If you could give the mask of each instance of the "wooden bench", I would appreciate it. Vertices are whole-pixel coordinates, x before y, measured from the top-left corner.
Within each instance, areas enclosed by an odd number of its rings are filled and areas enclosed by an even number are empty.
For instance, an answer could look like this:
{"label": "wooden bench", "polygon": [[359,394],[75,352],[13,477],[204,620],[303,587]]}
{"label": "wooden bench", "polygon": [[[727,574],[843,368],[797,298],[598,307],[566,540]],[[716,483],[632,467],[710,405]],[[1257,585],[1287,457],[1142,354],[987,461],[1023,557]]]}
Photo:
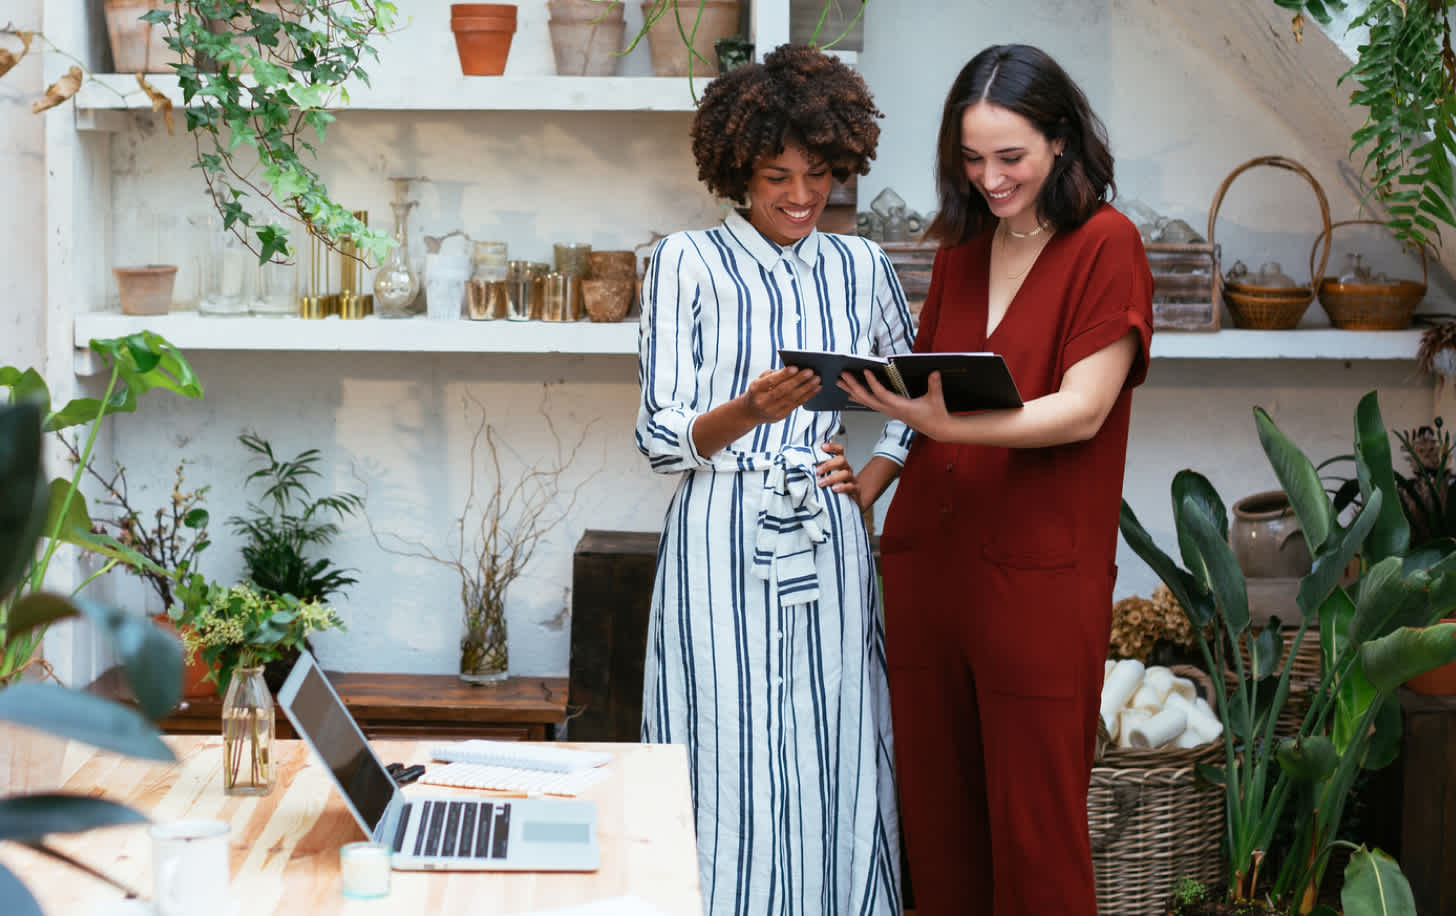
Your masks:
{"label": "wooden bench", "polygon": [[[453,675],[329,672],[328,677],[369,738],[497,738],[523,740],[554,740],[557,726],[565,721],[569,687],[567,677],[512,677],[496,684],[470,685]],[[221,697],[213,696],[183,700],[176,711],[159,723],[163,731],[170,734],[217,734],[220,730]],[[113,667],[92,684],[91,691],[117,699],[128,699],[120,670]],[[286,717],[279,709],[275,718],[276,735],[283,738],[296,737]]]}

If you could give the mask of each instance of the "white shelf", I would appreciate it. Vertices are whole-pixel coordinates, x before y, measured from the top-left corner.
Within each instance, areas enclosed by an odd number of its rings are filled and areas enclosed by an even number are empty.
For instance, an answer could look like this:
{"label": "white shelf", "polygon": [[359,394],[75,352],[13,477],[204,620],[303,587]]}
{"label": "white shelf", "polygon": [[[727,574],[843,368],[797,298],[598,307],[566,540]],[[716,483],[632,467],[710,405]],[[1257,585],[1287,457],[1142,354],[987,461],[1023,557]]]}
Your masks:
{"label": "white shelf", "polygon": [[[662,111],[685,112],[696,110],[693,95],[686,77],[580,77],[547,75],[526,77],[460,76],[432,86],[426,97],[414,87],[383,81],[373,87],[361,85],[351,88],[349,104],[339,103],[338,110],[416,111],[437,110],[592,111]],[[75,98],[76,108],[83,110],[151,110],[153,105],[132,74],[96,74],[94,81],[86,81]],[[183,99],[176,74],[148,74],[147,81],[180,108]],[[710,80],[695,78],[692,88],[700,95]]]}
{"label": "white shelf", "polygon": [[[575,322],[568,323],[410,319],[310,320],[296,318],[208,317],[185,313],[162,316],[127,316],[114,313],[82,313],[75,317],[74,343],[83,350],[92,338],[114,338],[145,329],[157,331],[182,350],[254,351],[483,352],[541,354],[637,354],[639,329],[636,320],[611,323]],[[1414,360],[1421,331],[1347,331],[1328,329],[1284,331],[1227,330],[1211,333],[1163,331],[1155,334],[1152,352],[1155,358],[1202,359]]]}
{"label": "white shelf", "polygon": [[1152,355],[1157,358],[1214,359],[1395,360],[1414,360],[1419,344],[1421,330],[1381,331],[1353,331],[1324,328],[1280,331],[1226,330],[1210,333],[1165,331],[1154,333]]}

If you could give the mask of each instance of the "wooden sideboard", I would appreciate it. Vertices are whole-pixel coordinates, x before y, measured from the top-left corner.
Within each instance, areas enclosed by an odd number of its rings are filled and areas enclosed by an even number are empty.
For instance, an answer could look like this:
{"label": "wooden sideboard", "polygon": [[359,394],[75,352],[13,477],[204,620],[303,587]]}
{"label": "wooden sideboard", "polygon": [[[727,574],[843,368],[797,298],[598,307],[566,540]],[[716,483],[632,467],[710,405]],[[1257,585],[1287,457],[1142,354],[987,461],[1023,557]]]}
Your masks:
{"label": "wooden sideboard", "polygon": [[[523,740],[554,740],[557,726],[565,721],[569,687],[567,677],[512,677],[497,684],[469,685],[453,675],[329,672],[328,677],[369,738],[499,738]],[[221,697],[185,698],[177,709],[159,724],[167,734],[219,734]],[[128,698],[120,670],[113,667],[92,683],[91,691],[119,699]],[[275,719],[277,734],[283,738],[295,737],[288,719],[279,710]]]}
{"label": "wooden sideboard", "polygon": [[1401,840],[1399,862],[1410,884],[1420,916],[1448,916],[1456,912],[1456,846],[1456,696],[1427,696],[1403,688],[1397,691],[1403,715],[1402,759],[1396,763],[1402,768]]}

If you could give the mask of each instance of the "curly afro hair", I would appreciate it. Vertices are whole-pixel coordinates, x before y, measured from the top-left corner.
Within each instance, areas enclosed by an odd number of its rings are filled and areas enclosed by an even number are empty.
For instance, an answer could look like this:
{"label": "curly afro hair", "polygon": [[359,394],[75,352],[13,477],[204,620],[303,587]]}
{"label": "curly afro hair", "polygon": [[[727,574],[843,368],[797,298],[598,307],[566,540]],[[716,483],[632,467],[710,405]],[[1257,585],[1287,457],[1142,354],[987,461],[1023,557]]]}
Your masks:
{"label": "curly afro hair", "polygon": [[766,56],[764,62],[745,65],[716,77],[705,90],[691,130],[692,146],[700,180],[715,194],[743,205],[755,165],[762,159],[780,155],[788,145],[797,145],[826,162],[836,180],[843,182],[852,174],[867,174],[881,130],[875,120],[882,116],[861,76],[833,56],[807,46],[784,44]]}

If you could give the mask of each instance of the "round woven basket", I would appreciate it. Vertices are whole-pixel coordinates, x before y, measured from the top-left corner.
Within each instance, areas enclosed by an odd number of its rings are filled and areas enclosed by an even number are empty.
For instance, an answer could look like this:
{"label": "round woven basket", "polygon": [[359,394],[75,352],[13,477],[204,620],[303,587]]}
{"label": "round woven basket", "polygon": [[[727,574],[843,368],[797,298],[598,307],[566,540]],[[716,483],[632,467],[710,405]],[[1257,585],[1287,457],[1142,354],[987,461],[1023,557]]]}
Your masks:
{"label": "round woven basket", "polygon": [[[1224,744],[1217,742],[1189,749],[1130,749],[1101,747],[1091,774],[1087,806],[1098,911],[1103,916],[1162,916],[1171,886],[1185,876],[1208,884],[1217,883],[1225,873],[1220,848],[1224,830],[1224,795],[1222,789],[1197,777],[1197,764],[1216,764],[1223,759]],[[1211,702],[1212,681],[1200,669],[1175,665],[1175,673],[1193,678]]]}
{"label": "round woven basket", "polygon": [[[1291,287],[1271,287],[1252,284],[1225,282],[1223,286],[1223,296],[1237,327],[1245,329],[1273,330],[1294,328],[1314,298],[1313,278],[1310,285]],[[1331,224],[1327,199],[1321,186],[1311,173],[1295,160],[1280,156],[1265,156],[1252,159],[1237,167],[1223,180],[1216,193],[1210,210],[1207,236],[1209,244],[1215,245],[1215,226],[1222,201],[1234,178],[1254,166],[1270,166],[1294,172],[1304,178],[1314,190],[1320,209],[1323,230],[1316,244],[1323,238],[1323,247],[1316,270],[1312,270],[1311,277],[1322,277],[1329,253]]]}
{"label": "round woven basket", "polygon": [[[1427,290],[1427,262],[1424,247],[1420,247],[1422,275],[1420,283],[1404,280],[1386,283],[1341,282],[1335,277],[1323,277],[1318,286],[1318,299],[1334,327],[1352,330],[1400,330],[1408,327]],[[1355,224],[1385,225],[1381,221],[1371,219],[1342,220],[1331,224],[1330,229]],[[1312,276],[1320,276],[1313,269],[1315,251],[1319,243],[1318,237],[1311,248],[1310,261]]]}

